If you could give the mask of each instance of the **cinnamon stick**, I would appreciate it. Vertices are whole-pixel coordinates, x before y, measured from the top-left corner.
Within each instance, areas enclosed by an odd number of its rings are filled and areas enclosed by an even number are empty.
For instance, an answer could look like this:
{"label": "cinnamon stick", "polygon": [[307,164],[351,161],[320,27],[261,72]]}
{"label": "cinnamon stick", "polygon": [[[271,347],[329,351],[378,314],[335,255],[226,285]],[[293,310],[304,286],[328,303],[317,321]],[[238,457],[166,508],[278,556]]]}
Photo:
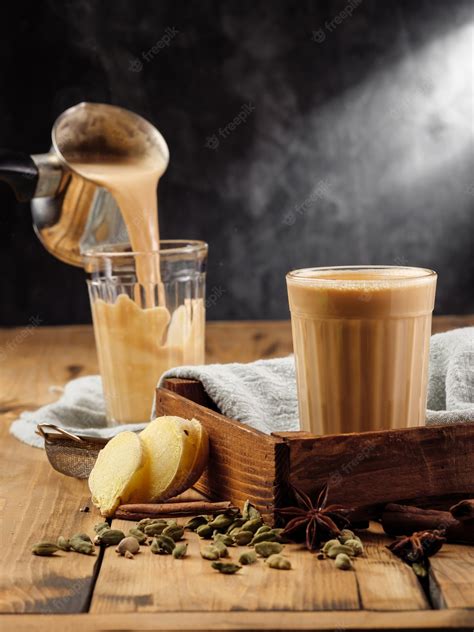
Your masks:
{"label": "cinnamon stick", "polygon": [[437,529],[444,529],[446,534],[446,538],[448,542],[453,542],[470,544],[474,544],[474,521],[464,520],[466,521],[457,520],[451,513],[446,511],[423,509],[411,506],[389,503],[385,508],[381,520],[384,531],[390,535],[411,535],[414,531],[419,531]]}
{"label": "cinnamon stick", "polygon": [[221,513],[233,508],[232,502],[228,501],[218,502],[204,501],[174,502],[142,504],[128,504],[119,506],[115,512],[114,517],[129,520],[139,520],[150,517],[171,516],[187,516],[203,514],[214,514]]}

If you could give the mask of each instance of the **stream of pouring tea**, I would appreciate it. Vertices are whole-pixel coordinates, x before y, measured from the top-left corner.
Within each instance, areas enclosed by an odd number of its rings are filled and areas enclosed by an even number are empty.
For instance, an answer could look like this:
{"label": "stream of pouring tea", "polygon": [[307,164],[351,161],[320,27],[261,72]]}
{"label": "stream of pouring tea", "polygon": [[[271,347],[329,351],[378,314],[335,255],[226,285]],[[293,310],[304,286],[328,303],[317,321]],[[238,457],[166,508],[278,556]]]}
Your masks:
{"label": "stream of pouring tea", "polygon": [[[186,364],[199,364],[204,362],[204,330],[205,312],[202,299],[189,300],[182,305],[166,305],[164,287],[161,281],[159,256],[135,257],[137,281],[132,296],[121,293],[113,303],[96,298],[92,301],[92,308],[97,350],[109,418],[117,424],[149,421],[157,380],[170,367]],[[108,158],[102,162],[99,157],[88,161],[71,161],[72,168],[84,177],[109,191],[115,199],[121,211],[134,252],[155,253],[159,250],[159,234],[157,184],[167,165],[166,159],[155,156],[151,157],[112,161]]]}

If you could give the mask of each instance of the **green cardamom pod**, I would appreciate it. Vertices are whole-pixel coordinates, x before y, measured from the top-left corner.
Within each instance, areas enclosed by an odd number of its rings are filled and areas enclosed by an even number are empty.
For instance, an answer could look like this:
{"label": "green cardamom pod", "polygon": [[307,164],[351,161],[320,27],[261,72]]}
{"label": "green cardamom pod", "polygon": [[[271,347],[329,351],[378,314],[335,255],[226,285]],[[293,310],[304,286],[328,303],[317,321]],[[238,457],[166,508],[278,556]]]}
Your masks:
{"label": "green cardamom pod", "polygon": [[92,541],[90,537],[87,533],[77,533],[72,536],[71,540],[74,539],[78,539],[87,542],[92,543]]}
{"label": "green cardamom pod", "polygon": [[97,536],[98,544],[106,547],[115,545],[119,544],[119,542],[125,538],[125,534],[120,530],[112,529],[102,530]]}
{"label": "green cardamom pod", "polygon": [[255,535],[255,533],[262,524],[262,519],[260,518],[252,518],[254,519],[247,520],[241,527],[242,531],[252,531]]}
{"label": "green cardamom pod", "polygon": [[224,514],[218,514],[213,520],[208,523],[210,528],[219,530],[219,531],[227,529],[234,521],[234,517]]}
{"label": "green cardamom pod", "polygon": [[268,525],[264,524],[260,527],[259,527],[255,533],[256,536],[261,535],[259,534],[263,533],[267,532],[271,530],[271,527]]}
{"label": "green cardamom pod", "polygon": [[252,503],[248,500],[246,500],[243,507],[242,512],[242,517],[246,520],[252,520],[254,519],[261,518],[261,514],[260,513]]}
{"label": "green cardamom pod", "polygon": [[64,551],[69,551],[71,547],[70,548],[70,543],[68,539],[63,536],[59,536],[57,542],[57,544],[58,548]]}
{"label": "green cardamom pod", "polygon": [[203,515],[193,517],[185,523],[184,528],[192,531],[196,531],[196,530],[199,526],[207,524],[208,522],[207,516]]}
{"label": "green cardamom pod", "polygon": [[355,535],[354,532],[348,529],[342,529],[338,537],[339,542],[343,544],[345,544],[347,540],[354,539]]}
{"label": "green cardamom pod", "polygon": [[145,518],[140,520],[137,524],[137,528],[138,528],[143,531],[144,531],[145,527],[151,525],[151,524],[160,523],[164,525],[165,527],[167,523],[165,519],[149,518]]}
{"label": "green cardamom pod", "polygon": [[241,527],[235,527],[230,532],[229,530],[228,535],[233,538],[235,538],[236,535],[241,532]]}
{"label": "green cardamom pod", "polygon": [[162,535],[168,536],[170,537],[176,542],[182,539],[184,534],[184,529],[183,527],[176,524],[174,525],[170,525],[165,528],[162,532]]}
{"label": "green cardamom pod", "polygon": [[139,543],[140,544],[145,544],[147,540],[147,536],[140,530],[138,528],[132,527],[129,531],[129,535],[135,538]]}
{"label": "green cardamom pod", "polygon": [[248,551],[242,553],[239,558],[239,563],[242,565],[249,565],[255,563],[257,560],[257,556],[255,552],[253,551]]}
{"label": "green cardamom pod", "polygon": [[86,555],[93,555],[95,552],[95,548],[92,542],[84,539],[74,536],[69,540],[70,549],[75,552]]}
{"label": "green cardamom pod", "polygon": [[169,518],[171,519],[166,519],[167,526],[177,526],[177,524],[178,524],[176,519],[173,519]]}
{"label": "green cardamom pod", "polygon": [[213,545],[219,552],[220,558],[229,557],[229,553],[227,548],[225,544],[220,540],[216,540]]}
{"label": "green cardamom pod", "polygon": [[152,537],[154,536],[161,535],[164,529],[168,527],[167,523],[164,521],[156,521],[150,524],[149,524],[144,527],[144,533],[148,536]]}
{"label": "green cardamom pod", "polygon": [[335,565],[338,569],[343,570],[350,570],[352,567],[352,563],[350,558],[347,554],[343,553],[340,553],[336,556],[335,561]]}
{"label": "green cardamom pod", "polygon": [[266,558],[273,554],[281,553],[284,547],[280,543],[264,541],[265,542],[260,542],[255,545],[255,550],[258,555],[262,557]]}
{"label": "green cardamom pod", "polygon": [[272,554],[267,558],[266,562],[269,567],[273,569],[284,570],[289,570],[292,568],[290,560],[281,555],[277,554]]}
{"label": "green cardamom pod", "polygon": [[249,544],[253,538],[254,536],[253,532],[249,531],[239,530],[239,532],[234,535],[233,538],[236,544],[240,546],[244,546]]}
{"label": "green cardamom pod", "polygon": [[233,521],[229,526],[226,531],[227,534],[231,535],[231,532],[235,529],[240,528],[246,521],[245,519],[241,518],[237,518],[233,520]]}
{"label": "green cardamom pod", "polygon": [[203,524],[196,529],[196,532],[199,536],[200,537],[204,539],[208,539],[212,537],[214,529],[208,525],[210,524]]}
{"label": "green cardamom pod", "polygon": [[272,530],[268,530],[270,531],[260,533],[260,534],[256,533],[250,543],[250,546],[253,546],[258,543],[267,541],[270,542],[275,542],[279,540],[279,536],[273,533]]}
{"label": "green cardamom pod", "polygon": [[98,533],[104,529],[109,529],[110,527],[110,525],[106,522],[102,522],[97,524],[94,526],[94,532],[98,534]]}
{"label": "green cardamom pod", "polygon": [[228,562],[215,561],[211,563],[211,567],[223,574],[234,574],[242,568],[240,565]]}
{"label": "green cardamom pod", "polygon": [[348,539],[347,541],[346,539],[344,546],[347,546],[351,548],[353,552],[353,555],[356,556],[362,555],[364,551],[364,547],[362,543],[359,539]]}
{"label": "green cardamom pod", "polygon": [[152,553],[162,555],[171,554],[176,546],[175,541],[168,536],[164,535],[155,536],[151,545],[150,549]]}
{"label": "green cardamom pod", "polygon": [[330,558],[335,559],[338,554],[344,554],[350,556],[354,556],[353,549],[350,547],[342,544],[338,544],[330,547],[326,554]]}
{"label": "green cardamom pod", "polygon": [[39,556],[52,556],[59,550],[60,550],[58,546],[52,542],[48,542],[44,541],[45,542],[40,542],[33,545],[32,550],[32,554]]}
{"label": "green cardamom pod", "polygon": [[213,535],[213,538],[214,542],[220,541],[221,542],[226,546],[235,546],[235,543],[233,539],[230,535],[220,533],[215,531]]}
{"label": "green cardamom pod", "polygon": [[181,543],[177,544],[173,550],[172,554],[175,559],[181,559],[185,557],[187,553],[188,544],[183,542],[184,543]]}
{"label": "green cardamom pod", "polygon": [[327,554],[331,547],[340,545],[340,543],[338,539],[329,539],[324,545],[321,550],[324,554]]}
{"label": "green cardamom pod", "polygon": [[218,549],[213,545],[207,545],[209,546],[202,547],[200,551],[201,556],[203,559],[210,560],[218,560],[220,557],[220,553]]}

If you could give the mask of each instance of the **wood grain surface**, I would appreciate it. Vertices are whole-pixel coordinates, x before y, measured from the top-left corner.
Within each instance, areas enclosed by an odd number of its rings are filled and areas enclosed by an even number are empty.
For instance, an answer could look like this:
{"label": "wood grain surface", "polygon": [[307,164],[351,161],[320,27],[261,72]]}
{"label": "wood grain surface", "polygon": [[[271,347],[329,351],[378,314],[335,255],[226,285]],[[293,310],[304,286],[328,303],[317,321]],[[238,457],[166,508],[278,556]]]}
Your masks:
{"label": "wood grain surface", "polygon": [[[117,559],[113,551],[107,551],[104,560],[71,554],[45,559],[31,556],[29,547],[36,541],[85,530],[92,534],[92,526],[99,518],[96,512],[83,513],[78,510],[88,499],[87,482],[65,477],[52,471],[44,452],[16,441],[8,432],[9,424],[24,409],[33,409],[58,397],[48,389],[53,385],[61,386],[70,378],[97,372],[92,330],[87,327],[0,330],[1,367],[0,380],[0,453],[1,459],[0,496],[1,543],[4,548],[0,577],[0,631],[43,630],[59,631],[94,630],[323,629],[371,630],[388,629],[472,629],[474,625],[474,605],[472,601],[472,548],[451,544],[432,560],[430,583],[435,610],[426,601],[426,597],[410,571],[384,549],[379,533],[370,534],[367,559],[356,560],[356,571],[346,573],[318,567],[315,558],[303,551],[293,553],[295,570],[287,573],[275,571],[278,581],[275,587],[267,581],[268,569],[261,568],[255,576],[248,571],[240,577],[222,577],[213,572],[212,581],[222,580],[223,592],[215,582],[209,592],[200,574],[200,558],[177,561],[160,558]],[[284,354],[292,349],[289,323],[211,323],[208,327],[208,361],[248,360]],[[474,319],[443,318],[433,321],[437,330],[474,323]],[[191,612],[184,606],[185,599],[195,603],[203,599],[218,611]],[[285,608],[300,608],[298,612],[270,610],[280,598]],[[184,576],[187,563],[193,564],[196,581]],[[237,595],[247,595],[247,611],[242,611]],[[163,589],[172,605],[164,608],[161,597]],[[162,573],[161,566],[172,562],[172,572]],[[144,568],[153,562],[149,578],[143,576]],[[165,578],[175,586],[174,590],[163,584]],[[228,580],[233,580],[237,591],[229,588]],[[316,603],[322,610],[309,611]]]}

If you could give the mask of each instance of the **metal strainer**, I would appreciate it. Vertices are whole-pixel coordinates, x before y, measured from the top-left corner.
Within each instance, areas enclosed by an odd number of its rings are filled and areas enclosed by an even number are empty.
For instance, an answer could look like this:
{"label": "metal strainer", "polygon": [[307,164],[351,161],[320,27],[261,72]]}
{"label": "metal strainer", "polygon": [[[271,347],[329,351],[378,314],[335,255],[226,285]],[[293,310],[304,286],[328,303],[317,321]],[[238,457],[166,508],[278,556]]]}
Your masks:
{"label": "metal strainer", "polygon": [[44,438],[46,454],[51,465],[55,470],[65,475],[81,479],[87,479],[94,465],[100,450],[104,447],[108,440],[106,439],[87,436],[76,435],[64,429],[53,424],[38,424],[37,429],[37,433]]}

